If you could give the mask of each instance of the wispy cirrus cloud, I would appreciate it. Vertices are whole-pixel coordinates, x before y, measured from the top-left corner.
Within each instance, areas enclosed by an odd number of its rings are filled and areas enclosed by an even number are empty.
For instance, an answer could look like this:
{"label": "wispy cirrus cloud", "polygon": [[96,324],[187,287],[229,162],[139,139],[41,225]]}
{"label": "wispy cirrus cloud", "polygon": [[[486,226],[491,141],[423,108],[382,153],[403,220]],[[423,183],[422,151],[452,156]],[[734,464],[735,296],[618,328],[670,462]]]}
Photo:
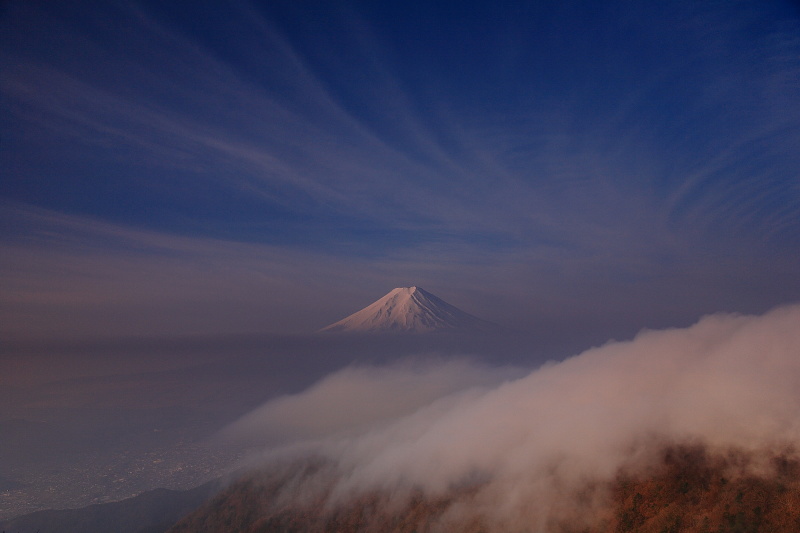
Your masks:
{"label": "wispy cirrus cloud", "polygon": [[[587,314],[596,306],[645,308],[647,300],[675,308],[682,297],[696,306],[686,317],[721,308],[751,310],[800,297],[790,266],[796,257],[800,204],[796,147],[800,130],[796,83],[797,20],[770,2],[726,8],[670,3],[655,7],[604,6],[586,19],[582,3],[530,6],[521,10],[475,5],[454,14],[435,6],[327,5],[317,11],[289,3],[222,5],[208,1],[188,16],[175,6],[144,2],[80,3],[70,6],[12,2],[3,21],[2,62],[3,163],[11,172],[0,188],[9,233],[3,246],[14,246],[16,287],[72,287],[62,271],[51,279],[36,264],[68,263],[95,254],[78,268],[132,287],[139,283],[136,261],[182,280],[197,279],[197,288],[141,291],[158,301],[167,293],[184,302],[205,291],[191,265],[218,265],[203,272],[237,272],[236,291],[249,295],[262,269],[272,285],[315,286],[328,269],[341,285],[364,284],[348,312],[399,284],[419,284],[443,288],[522,323],[520,309],[542,318],[527,301],[547,302],[543,307]],[[41,225],[34,239],[20,245],[32,220]],[[138,232],[140,243],[123,253],[127,232]],[[115,275],[94,265],[115,264]]]}
{"label": "wispy cirrus cloud", "polygon": [[[128,170],[121,170],[149,196],[162,192],[202,195],[203,186],[187,190],[185,182],[197,180],[299,215],[322,214],[345,221],[351,230],[360,223],[443,235],[508,235],[524,246],[537,245],[543,232],[568,242],[599,229],[616,235],[634,219],[664,239],[687,226],[721,236],[732,221],[759,237],[790,234],[797,195],[783,194],[794,161],[790,148],[797,135],[797,111],[786,75],[797,66],[784,58],[793,45],[787,32],[750,36],[741,27],[741,12],[714,19],[713,9],[686,15],[665,9],[688,44],[654,55],[654,65],[644,64],[642,53],[603,44],[630,57],[630,73],[609,54],[598,66],[610,80],[606,88],[582,74],[564,95],[552,95],[520,71],[517,85],[499,84],[495,90],[509,101],[475,100],[469,91],[453,92],[445,72],[422,81],[409,79],[409,66],[391,35],[378,36],[374,14],[329,7],[330,23],[319,40],[331,39],[331,46],[321,46],[304,32],[292,36],[284,20],[252,4],[226,12],[227,24],[204,34],[201,29],[214,12],[211,4],[198,11],[199,28],[183,23],[173,12],[130,4],[109,11],[126,30],[126,40],[116,39],[94,21],[70,12],[72,24],[49,21],[61,39],[81,53],[61,64],[34,55],[17,62],[4,86],[26,123],[61,129],[56,137],[105,150],[114,165],[148,166],[153,173],[179,172],[154,184]],[[652,46],[675,45],[676,38],[641,11],[627,19],[638,35],[648,34]],[[520,55],[557,80],[563,73],[560,66],[547,64],[530,38],[519,41]],[[725,43],[745,35],[759,48],[755,60]],[[636,77],[637,84],[619,92],[622,77]],[[600,12],[601,19],[615,26],[614,11]],[[744,79],[744,90],[737,91],[727,79]],[[731,111],[738,118],[739,131],[731,130]],[[686,49],[693,61],[687,64],[677,50]],[[540,44],[544,49],[558,39],[549,35]],[[719,33],[709,36],[704,24],[713,24]],[[549,18],[568,17],[567,8]],[[781,218],[763,216],[769,208]],[[424,68],[441,60],[433,55]],[[576,54],[566,51],[564,62]]]}

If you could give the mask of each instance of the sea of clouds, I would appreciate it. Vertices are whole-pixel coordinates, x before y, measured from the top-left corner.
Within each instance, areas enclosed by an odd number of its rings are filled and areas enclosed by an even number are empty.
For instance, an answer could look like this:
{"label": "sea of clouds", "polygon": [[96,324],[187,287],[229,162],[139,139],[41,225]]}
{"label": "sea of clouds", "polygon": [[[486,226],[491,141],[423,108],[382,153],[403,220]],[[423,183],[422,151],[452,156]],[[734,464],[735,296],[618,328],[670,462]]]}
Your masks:
{"label": "sea of clouds", "polygon": [[718,314],[707,316],[688,328],[641,332],[630,341],[606,343],[567,359],[526,371],[467,360],[416,360],[383,367],[354,367],[339,371],[299,394],[274,399],[241,419],[225,430],[226,437],[262,447],[257,460],[267,463],[321,456],[335,466],[328,501],[340,502],[357,493],[374,490],[397,495],[416,490],[435,497],[471,483],[478,488],[470,494],[470,511],[493,517],[500,530],[512,531],[537,519],[541,528],[556,515],[569,513],[577,493],[612,480],[622,469],[647,468],[666,444],[699,443],[715,449],[786,450],[800,443],[800,304],[775,309],[761,316]]}

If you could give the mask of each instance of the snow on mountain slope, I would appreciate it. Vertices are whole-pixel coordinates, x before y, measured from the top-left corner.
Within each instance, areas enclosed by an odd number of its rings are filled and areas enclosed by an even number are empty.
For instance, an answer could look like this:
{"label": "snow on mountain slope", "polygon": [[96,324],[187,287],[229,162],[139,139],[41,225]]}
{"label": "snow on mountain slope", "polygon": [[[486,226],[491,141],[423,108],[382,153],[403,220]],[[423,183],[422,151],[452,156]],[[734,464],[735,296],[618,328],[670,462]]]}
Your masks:
{"label": "snow on mountain slope", "polygon": [[418,287],[405,287],[394,289],[377,301],[357,312],[320,330],[329,332],[356,333],[422,333],[440,330],[457,330],[484,331],[497,329],[496,325],[473,316],[451,305],[432,294]]}

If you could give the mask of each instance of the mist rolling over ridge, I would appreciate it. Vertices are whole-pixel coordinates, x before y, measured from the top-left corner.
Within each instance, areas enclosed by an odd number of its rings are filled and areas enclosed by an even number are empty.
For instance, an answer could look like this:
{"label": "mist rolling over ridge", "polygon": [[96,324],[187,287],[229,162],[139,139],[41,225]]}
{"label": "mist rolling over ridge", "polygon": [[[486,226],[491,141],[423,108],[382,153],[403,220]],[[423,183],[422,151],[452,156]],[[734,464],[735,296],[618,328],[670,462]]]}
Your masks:
{"label": "mist rolling over ridge", "polygon": [[[416,497],[446,506],[428,528],[445,530],[477,520],[489,531],[546,531],[563,521],[586,525],[599,518],[610,496],[606,491],[623,472],[633,476],[656,470],[664,452],[674,446],[704,447],[712,456],[734,452],[755,455],[728,475],[773,475],[773,458],[785,454],[796,459],[800,425],[800,305],[778,308],[762,316],[720,314],[707,316],[689,328],[642,332],[630,341],[608,343],[565,360],[547,364],[520,378],[518,369],[490,376],[480,364],[461,361],[428,362],[422,365],[341,370],[303,393],[270,401],[226,430],[229,438],[248,438],[250,445],[259,431],[265,444],[278,443],[251,459],[251,465],[262,465],[265,484],[272,470],[289,476],[260,506],[264,521],[278,509],[302,508],[310,501],[332,512],[364,498],[391,496],[383,505],[391,508]],[[379,405],[362,418],[358,408],[368,396]],[[329,410],[352,414],[352,418],[324,417]],[[380,404],[395,406],[394,412],[380,412]],[[422,392],[416,403],[407,400],[416,391]]]}

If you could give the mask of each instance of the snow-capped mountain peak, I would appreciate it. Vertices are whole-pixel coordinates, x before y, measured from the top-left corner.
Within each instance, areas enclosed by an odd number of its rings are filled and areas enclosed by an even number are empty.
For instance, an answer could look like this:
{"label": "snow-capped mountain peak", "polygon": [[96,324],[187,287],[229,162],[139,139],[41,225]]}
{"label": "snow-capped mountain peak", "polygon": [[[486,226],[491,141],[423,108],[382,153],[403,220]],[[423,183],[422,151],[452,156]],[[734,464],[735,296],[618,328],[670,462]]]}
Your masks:
{"label": "snow-capped mountain peak", "polygon": [[396,288],[375,302],[361,310],[345,318],[322,329],[321,331],[363,333],[422,333],[440,330],[487,330],[497,328],[494,324],[484,321],[453,306],[418,286]]}

